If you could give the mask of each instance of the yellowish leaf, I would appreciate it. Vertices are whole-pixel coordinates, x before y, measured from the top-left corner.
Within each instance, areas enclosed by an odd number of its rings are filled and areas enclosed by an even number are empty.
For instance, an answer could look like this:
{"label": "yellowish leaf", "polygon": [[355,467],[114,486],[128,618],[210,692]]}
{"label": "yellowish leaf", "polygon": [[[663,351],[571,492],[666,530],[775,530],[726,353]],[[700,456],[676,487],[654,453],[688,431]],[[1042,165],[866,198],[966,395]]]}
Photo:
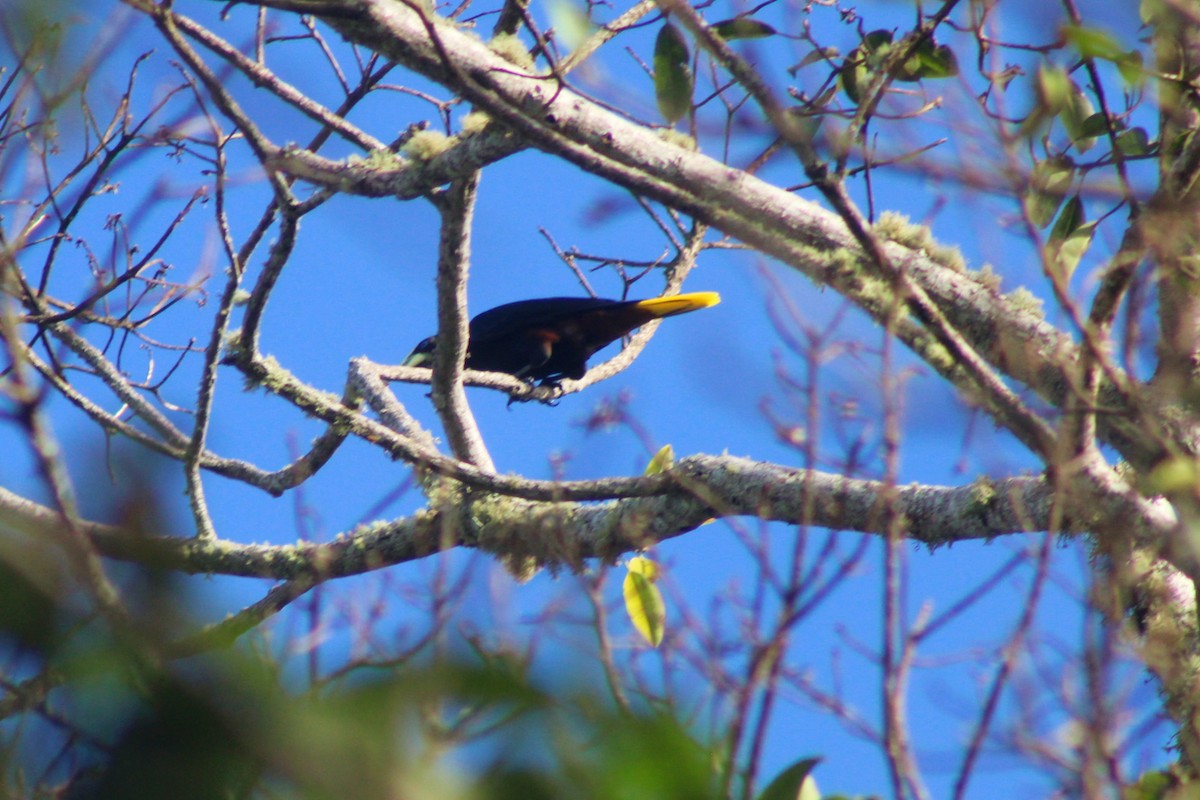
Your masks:
{"label": "yellowish leaf", "polygon": [[647,476],[655,475],[668,470],[674,465],[674,455],[672,445],[666,444],[656,452],[646,467],[644,474]]}
{"label": "yellowish leaf", "polygon": [[660,569],[656,562],[643,557],[636,557],[629,562],[629,570],[623,583],[623,592],[627,614],[634,626],[652,646],[657,647],[662,641],[665,631],[665,604],[661,592],[655,584]]}

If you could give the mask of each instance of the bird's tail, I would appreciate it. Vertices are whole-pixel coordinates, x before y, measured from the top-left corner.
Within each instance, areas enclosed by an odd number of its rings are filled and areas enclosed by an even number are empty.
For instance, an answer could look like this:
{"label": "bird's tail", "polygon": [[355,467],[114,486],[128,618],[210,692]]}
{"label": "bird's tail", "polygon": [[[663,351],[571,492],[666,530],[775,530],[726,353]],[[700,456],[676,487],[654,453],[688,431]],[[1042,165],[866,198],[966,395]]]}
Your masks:
{"label": "bird's tail", "polygon": [[636,302],[636,307],[640,310],[651,313],[653,318],[660,318],[688,312],[716,305],[721,301],[718,292],[705,291],[658,297]]}

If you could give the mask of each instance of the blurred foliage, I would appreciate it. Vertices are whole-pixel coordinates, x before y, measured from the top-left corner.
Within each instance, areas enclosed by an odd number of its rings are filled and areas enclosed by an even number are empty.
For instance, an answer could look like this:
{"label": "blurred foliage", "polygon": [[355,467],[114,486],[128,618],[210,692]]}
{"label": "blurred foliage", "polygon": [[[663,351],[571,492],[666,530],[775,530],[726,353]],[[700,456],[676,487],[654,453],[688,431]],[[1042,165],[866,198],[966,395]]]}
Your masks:
{"label": "blurred foliage", "polygon": [[726,40],[749,39],[765,38],[776,34],[776,30],[771,26],[763,22],[744,16],[720,21],[712,24],[713,31]]}
{"label": "blurred foliage", "polygon": [[[120,630],[89,610],[40,547],[8,531],[0,535],[7,558],[0,562],[0,648],[7,656],[9,681],[25,676],[28,703],[14,703],[21,692],[9,691],[5,796],[22,796],[33,786],[57,786],[65,798],[219,798],[258,795],[318,798],[577,798],[584,800],[716,798],[718,783],[710,750],[695,741],[678,721],[659,712],[625,713],[580,688],[551,692],[534,684],[523,663],[495,654],[416,660],[397,668],[348,668],[336,682],[316,688],[298,688],[281,663],[245,647],[179,660],[169,659],[169,643],[159,635],[179,627],[186,590],[173,578],[136,569],[122,575],[122,583],[141,593],[136,630]],[[44,681],[55,687],[39,693]]]}
{"label": "blurred foliage", "polygon": [[84,86],[97,60],[105,55],[105,51],[89,48],[90,32],[81,30],[75,22],[79,0],[5,0],[0,6],[0,53],[0,76],[8,77],[16,68],[32,77],[38,87],[38,96],[48,109],[74,111],[73,105],[65,102]]}
{"label": "blurred foliage", "polygon": [[[851,52],[839,70],[839,80],[848,97],[856,104],[862,102],[864,90],[875,81],[880,70],[885,67],[896,46],[908,47],[906,42],[896,42],[893,33],[887,30],[876,30],[865,34],[857,48]],[[914,82],[924,79],[943,79],[957,75],[959,70],[956,56],[950,48],[936,43],[931,37],[924,37],[913,45],[904,61],[895,65],[892,73],[896,80],[904,82]]]}

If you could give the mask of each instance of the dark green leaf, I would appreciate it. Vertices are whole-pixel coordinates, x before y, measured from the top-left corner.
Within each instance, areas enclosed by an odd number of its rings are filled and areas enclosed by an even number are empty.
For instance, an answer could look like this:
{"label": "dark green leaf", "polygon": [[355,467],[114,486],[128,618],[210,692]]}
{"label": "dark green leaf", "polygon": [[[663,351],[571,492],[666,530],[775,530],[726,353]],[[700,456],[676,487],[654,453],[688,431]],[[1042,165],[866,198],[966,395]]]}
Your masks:
{"label": "dark green leaf", "polygon": [[678,28],[668,22],[661,29],[656,40],[654,55],[654,73],[656,97],[660,112],[669,123],[673,124],[686,115],[691,109],[694,80],[688,63],[689,51],[686,41]]}
{"label": "dark green leaf", "polygon": [[663,25],[656,39],[654,56],[656,60],[662,59],[673,63],[687,63],[690,56],[690,51],[686,40],[680,30],[672,23],[668,22]]}
{"label": "dark green leaf", "polygon": [[1050,267],[1062,281],[1069,281],[1079,262],[1090,245],[1096,223],[1087,223],[1081,197],[1077,194],[1065,203],[1046,244],[1047,258]]}
{"label": "dark green leaf", "polygon": [[[813,769],[822,760],[819,758],[805,758],[794,763],[775,777],[759,796],[758,800],[799,800],[804,797],[805,783]],[[809,779],[809,784],[812,788],[809,795],[818,800],[820,796],[815,787],[815,783]]]}
{"label": "dark green leaf", "polygon": [[775,34],[776,30],[771,26],[748,17],[737,17],[732,19],[720,21],[712,25],[712,30],[726,40],[764,38]]}
{"label": "dark green leaf", "polygon": [[263,769],[259,754],[239,741],[237,728],[220,702],[221,695],[209,696],[180,683],[163,679],[151,688],[147,704],[110,747],[103,771],[97,774],[91,797],[137,797],[151,800],[215,798],[240,796],[252,777]]}
{"label": "dark green leaf", "polygon": [[[666,716],[638,716],[627,712],[613,717],[607,725],[593,725],[592,739],[583,747],[574,746],[570,752],[559,756],[560,761],[569,765],[564,771],[576,780],[560,789],[558,798],[587,798],[591,800],[649,800],[653,798],[691,800],[717,797],[712,785],[714,756],[710,748],[701,746],[685,731],[680,723]],[[595,765],[589,774],[572,765],[580,762],[584,752]],[[561,742],[558,747],[561,752],[566,749]]]}
{"label": "dark green leaf", "polygon": [[1181,154],[1187,150],[1197,135],[1197,131],[1185,128],[1177,132],[1172,138],[1170,142],[1163,142],[1162,145],[1168,148],[1167,152],[1173,156]]}
{"label": "dark green leaf", "polygon": [[1076,194],[1065,203],[1050,233],[1050,242],[1052,243],[1064,241],[1079,229],[1085,223],[1085,213],[1080,195]]}
{"label": "dark green leaf", "polygon": [[866,67],[865,62],[854,62],[850,59],[846,59],[838,71],[838,79],[843,89],[852,102],[856,104],[861,101],[860,91],[869,84],[871,73]]}
{"label": "dark green leaf", "polygon": [[959,74],[957,59],[953,51],[947,45],[937,45],[924,60],[922,77],[933,78],[946,78],[955,76]]}
{"label": "dark green leaf", "polygon": [[[1122,794],[1122,800],[1165,800],[1170,797],[1185,797],[1190,796],[1176,786],[1176,782],[1168,772],[1164,771],[1142,773],[1136,783],[1125,788]],[[1176,793],[1172,793],[1172,789],[1176,789]]]}
{"label": "dark green leaf", "polygon": [[49,579],[53,571],[42,569],[40,564],[31,565],[30,559],[25,559],[18,565],[5,561],[0,561],[0,609],[4,610],[0,618],[0,632],[7,647],[9,638],[23,646],[31,647],[39,651],[49,650],[58,643],[62,636],[59,617],[60,610],[55,599],[56,584]]}
{"label": "dark green leaf", "polygon": [[1122,154],[1132,156],[1143,156],[1152,153],[1152,147],[1146,130],[1140,127],[1136,127],[1117,134],[1116,145]]}
{"label": "dark green leaf", "polygon": [[925,38],[916,47],[904,64],[897,72],[897,79],[910,82],[926,78],[934,79],[951,77],[959,73],[957,60],[953,52],[946,46],[937,44],[932,38]]}
{"label": "dark green leaf", "polygon": [[[1084,119],[1080,127],[1080,135],[1087,137],[1099,137],[1108,135],[1109,126],[1109,122],[1104,112],[1096,112]],[[1120,130],[1123,124],[1120,119],[1114,119],[1111,124],[1115,130]]]}
{"label": "dark green leaf", "polygon": [[890,49],[894,36],[889,30],[876,30],[865,35],[860,45],[853,50],[843,63],[839,71],[839,80],[845,92],[855,104],[861,101],[861,92],[871,83],[874,71],[881,65]]}
{"label": "dark green leaf", "polygon": [[558,800],[559,790],[551,776],[528,767],[518,766],[510,767],[501,763],[492,766],[490,770],[482,776],[474,796],[490,798],[494,800]]}
{"label": "dark green leaf", "polygon": [[871,32],[865,35],[862,45],[866,48],[867,52],[875,55],[877,59],[874,64],[876,67],[881,62],[882,58],[886,53],[888,47],[894,40],[894,36],[891,31],[884,29],[879,29]]}

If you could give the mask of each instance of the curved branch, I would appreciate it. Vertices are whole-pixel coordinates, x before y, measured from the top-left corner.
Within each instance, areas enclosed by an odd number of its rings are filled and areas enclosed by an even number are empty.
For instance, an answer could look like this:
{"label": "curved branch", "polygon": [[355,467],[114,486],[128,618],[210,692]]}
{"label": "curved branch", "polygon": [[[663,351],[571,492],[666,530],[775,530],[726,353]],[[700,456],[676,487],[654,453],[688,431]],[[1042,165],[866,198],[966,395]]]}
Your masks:
{"label": "curved branch", "polygon": [[463,365],[468,348],[467,281],[470,259],[471,228],[479,180],[479,172],[455,182],[445,191],[432,196],[441,216],[441,221],[437,282],[438,306],[438,329],[432,381],[432,398],[455,457],[489,472],[495,472],[495,467],[466,398],[462,380]]}

